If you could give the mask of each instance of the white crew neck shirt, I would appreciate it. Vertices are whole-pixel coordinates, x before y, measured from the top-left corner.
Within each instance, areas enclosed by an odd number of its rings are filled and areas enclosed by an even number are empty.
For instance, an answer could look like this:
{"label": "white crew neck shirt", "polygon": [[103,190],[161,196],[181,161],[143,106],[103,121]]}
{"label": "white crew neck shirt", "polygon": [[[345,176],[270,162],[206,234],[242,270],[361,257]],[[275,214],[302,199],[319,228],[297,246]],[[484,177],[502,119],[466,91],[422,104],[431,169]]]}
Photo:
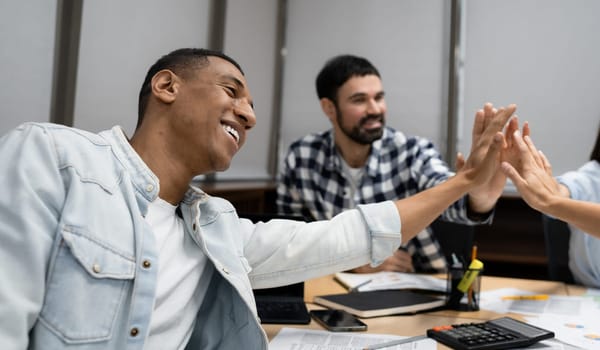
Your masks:
{"label": "white crew neck shirt", "polygon": [[198,285],[207,262],[206,256],[189,235],[185,233],[184,222],[176,213],[176,206],[158,198],[149,205],[145,220],[150,225],[155,236],[159,256],[157,286],[150,326],[149,335],[143,350],[184,349],[190,338],[199,309],[207,290],[207,285]]}
{"label": "white crew neck shirt", "polygon": [[342,168],[342,172],[346,175],[346,179],[347,179],[350,185],[350,192],[345,196],[349,199],[351,207],[355,207],[357,205],[355,197],[357,191],[361,180],[364,174],[364,167],[356,168],[350,167],[344,159],[340,156]]}

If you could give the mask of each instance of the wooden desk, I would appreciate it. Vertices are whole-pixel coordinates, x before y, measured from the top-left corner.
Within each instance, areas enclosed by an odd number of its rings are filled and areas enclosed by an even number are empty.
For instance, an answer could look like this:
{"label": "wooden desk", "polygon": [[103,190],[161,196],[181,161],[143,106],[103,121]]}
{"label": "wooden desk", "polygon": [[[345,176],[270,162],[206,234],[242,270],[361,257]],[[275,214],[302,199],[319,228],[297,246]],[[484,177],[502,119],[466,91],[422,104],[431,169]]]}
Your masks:
{"label": "wooden desk", "polygon": [[[427,329],[440,325],[464,323],[487,320],[503,316],[492,311],[484,310],[473,312],[463,312],[448,310],[418,314],[360,319],[368,325],[368,332],[375,333],[409,336],[424,334]],[[560,282],[509,278],[488,276],[483,276],[482,285],[482,290],[490,290],[508,287],[518,288],[538,293],[560,295],[568,295],[568,290],[566,285]],[[332,276],[326,276],[305,282],[305,299],[309,309],[317,309],[322,307],[312,303],[316,295],[343,293],[347,291],[340,284],[334,281]],[[321,326],[312,321],[309,325],[262,325],[271,340],[283,326],[289,327],[324,330]],[[510,316],[523,320],[523,316],[516,314],[510,314]],[[448,349],[450,348],[438,343],[438,349]]]}
{"label": "wooden desk", "polygon": [[[482,291],[491,290],[502,288],[515,288],[530,291],[536,294],[561,295],[568,295],[567,287],[564,283],[556,281],[533,280],[516,278],[510,278],[490,276],[483,276],[481,288]],[[488,310],[483,310],[468,312],[461,312],[449,310],[443,310],[434,312],[428,313],[428,315],[436,316],[434,315],[442,316],[455,315],[463,318],[467,318],[473,320],[487,320],[503,316],[505,314],[501,314]],[[510,313],[508,316],[524,321],[524,319],[521,314]]]}
{"label": "wooden desk", "polygon": [[568,284],[570,285],[566,285],[567,293],[570,296],[581,296],[587,292],[588,287],[587,287],[580,285],[574,285]]}

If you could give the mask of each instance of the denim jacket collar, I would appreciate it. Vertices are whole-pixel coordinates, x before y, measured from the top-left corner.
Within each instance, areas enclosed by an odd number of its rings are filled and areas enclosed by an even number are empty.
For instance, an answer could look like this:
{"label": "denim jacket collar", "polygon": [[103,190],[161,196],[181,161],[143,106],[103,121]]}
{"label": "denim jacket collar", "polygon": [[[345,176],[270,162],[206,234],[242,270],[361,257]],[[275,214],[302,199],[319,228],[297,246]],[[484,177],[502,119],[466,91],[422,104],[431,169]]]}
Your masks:
{"label": "denim jacket collar", "polygon": [[[159,193],[160,187],[160,182],[158,178],[145,163],[131,145],[121,126],[115,126],[110,130],[105,131],[100,134],[110,141],[113,147],[116,156],[132,176],[131,180],[133,185],[137,190],[137,196],[138,204],[142,210],[144,215],[147,211],[147,203],[155,200]],[[182,201],[188,205],[199,199],[206,200],[207,196],[201,189],[195,186],[191,186]]]}

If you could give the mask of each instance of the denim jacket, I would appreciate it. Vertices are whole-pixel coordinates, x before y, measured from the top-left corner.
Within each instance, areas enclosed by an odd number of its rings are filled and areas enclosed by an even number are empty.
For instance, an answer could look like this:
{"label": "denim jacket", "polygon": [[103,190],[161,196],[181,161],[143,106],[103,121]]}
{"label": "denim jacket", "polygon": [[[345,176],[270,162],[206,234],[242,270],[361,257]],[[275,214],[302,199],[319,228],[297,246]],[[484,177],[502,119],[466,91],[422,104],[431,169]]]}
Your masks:
{"label": "denim jacket", "polygon": [[[148,332],[156,286],[158,263],[154,237],[144,218],[148,204],[159,194],[159,181],[133,149],[119,127],[96,134],[52,124],[26,123],[0,138],[0,183],[3,193],[0,199],[0,348],[4,350],[23,349],[142,349]],[[366,205],[346,212],[329,221],[306,223],[282,221],[254,224],[245,219],[239,219],[232,205],[225,200],[208,195],[191,185],[179,207],[188,232],[210,260],[200,283],[209,283],[208,291],[200,308],[191,338],[185,349],[267,349],[268,341],[257,317],[252,288],[269,287],[297,282],[367,263],[379,264],[400,245],[400,221],[393,202]]]}

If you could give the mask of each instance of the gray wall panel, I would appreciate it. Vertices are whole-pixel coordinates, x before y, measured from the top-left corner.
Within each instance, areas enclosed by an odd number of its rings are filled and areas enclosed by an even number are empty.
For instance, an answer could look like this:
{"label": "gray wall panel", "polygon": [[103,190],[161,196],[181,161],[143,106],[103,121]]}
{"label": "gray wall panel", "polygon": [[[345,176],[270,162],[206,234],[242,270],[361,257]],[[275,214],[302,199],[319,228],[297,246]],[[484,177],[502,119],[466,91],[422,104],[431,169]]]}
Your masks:
{"label": "gray wall panel", "polygon": [[516,102],[520,121],[530,121],[534,142],[551,160],[556,175],[578,167],[589,158],[600,120],[600,111],[598,107],[600,76],[600,23],[597,16],[600,11],[600,2],[592,0],[477,0],[467,2],[467,27],[465,73],[465,119],[463,132],[464,140],[461,149],[467,153],[471,138],[470,128],[475,110],[488,101],[500,106]]}
{"label": "gray wall panel", "polygon": [[221,179],[250,178],[265,179],[269,177],[268,170],[269,153],[275,151],[270,148],[269,138],[271,133],[273,113],[272,109],[275,72],[277,21],[277,0],[268,0],[238,1],[228,0],[224,51],[238,61],[244,70],[254,100],[257,119],[257,126],[249,131],[246,144],[235,157],[229,170],[216,175]]}
{"label": "gray wall panel", "polygon": [[137,102],[139,90],[148,69],[160,56],[180,47],[202,47],[207,45],[209,6],[209,0],[179,0],[167,2],[155,0],[138,0],[126,1],[109,0],[105,1],[88,1],[84,2],[81,26],[81,37],[74,119],[74,126],[93,131],[100,131],[117,124],[122,126],[130,136],[135,128],[137,118]]}
{"label": "gray wall panel", "polygon": [[442,126],[446,116],[447,104],[448,48],[450,17],[450,3],[445,1],[345,0],[306,0],[298,1],[290,0],[289,5],[287,35],[287,54],[284,78],[281,149],[280,158],[284,155],[290,143],[307,133],[316,132],[330,128],[330,122],[321,111],[315,90],[315,77],[327,59],[338,54],[350,53],[364,56],[377,66],[382,76],[388,107],[388,124],[409,134],[428,137],[443,150],[445,141],[445,131]]}
{"label": "gray wall panel", "polygon": [[49,121],[53,65],[55,21],[56,17],[56,1],[37,0],[35,1],[4,1],[0,3],[0,70],[3,86],[0,90],[0,104],[1,108],[0,129],[1,135],[21,123],[28,121]]}

